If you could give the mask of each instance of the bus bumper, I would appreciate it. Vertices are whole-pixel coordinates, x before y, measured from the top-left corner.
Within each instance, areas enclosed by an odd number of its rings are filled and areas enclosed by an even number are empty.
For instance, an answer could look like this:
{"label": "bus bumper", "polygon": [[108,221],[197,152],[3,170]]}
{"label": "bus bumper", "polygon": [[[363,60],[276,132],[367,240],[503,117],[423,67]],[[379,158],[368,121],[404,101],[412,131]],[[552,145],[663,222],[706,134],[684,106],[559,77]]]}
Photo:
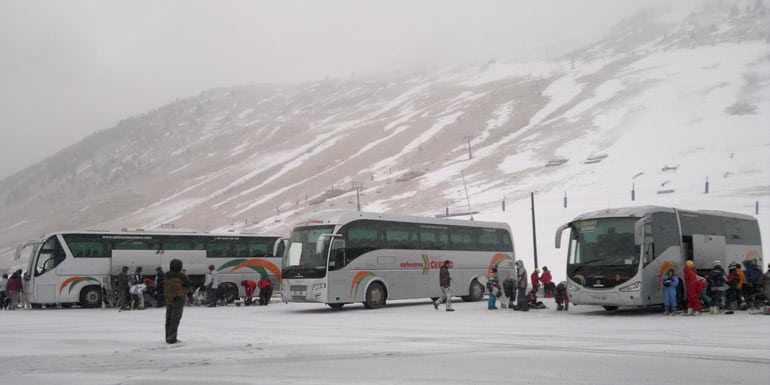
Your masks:
{"label": "bus bumper", "polygon": [[594,291],[581,290],[569,292],[570,302],[579,305],[617,306],[632,307],[643,306],[642,300],[639,292],[622,293],[620,292],[600,292]]}

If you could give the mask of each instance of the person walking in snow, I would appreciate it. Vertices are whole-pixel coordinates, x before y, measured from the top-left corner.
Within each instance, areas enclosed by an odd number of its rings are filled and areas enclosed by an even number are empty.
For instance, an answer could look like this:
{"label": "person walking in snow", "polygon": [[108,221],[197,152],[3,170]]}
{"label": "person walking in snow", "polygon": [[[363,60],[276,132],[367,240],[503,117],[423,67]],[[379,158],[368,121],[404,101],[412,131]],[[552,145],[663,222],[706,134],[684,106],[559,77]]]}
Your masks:
{"label": "person walking in snow", "polygon": [[529,308],[527,300],[527,272],[521,260],[518,260],[515,262],[517,274],[517,303],[513,310],[529,311]]}
{"label": "person walking in snow", "polygon": [[498,269],[494,266],[490,271],[488,275],[487,288],[489,293],[488,298],[488,310],[494,310],[498,309],[496,305],[496,299],[500,292],[500,288],[498,276]]}
{"label": "person walking in snow", "polygon": [[679,279],[676,275],[675,269],[670,268],[662,278],[663,291],[664,297],[664,315],[676,315],[677,299],[677,288],[679,284]]}
{"label": "person walking in snow", "polygon": [[446,304],[446,311],[455,311],[452,308],[451,296],[451,292],[450,288],[452,279],[451,278],[449,269],[452,263],[450,260],[445,260],[440,268],[439,273],[439,283],[441,290],[441,297],[433,303],[435,309],[438,310],[439,305],[443,303]]}
{"label": "person walking in snow", "polygon": [[181,320],[185,303],[187,299],[188,288],[190,287],[189,279],[186,275],[181,273],[183,263],[179,259],[174,259],[170,262],[169,271],[165,273],[164,280],[165,287],[164,292],[166,308],[165,325],[165,339],[167,343],[172,344],[179,342],[177,337],[179,324]]}

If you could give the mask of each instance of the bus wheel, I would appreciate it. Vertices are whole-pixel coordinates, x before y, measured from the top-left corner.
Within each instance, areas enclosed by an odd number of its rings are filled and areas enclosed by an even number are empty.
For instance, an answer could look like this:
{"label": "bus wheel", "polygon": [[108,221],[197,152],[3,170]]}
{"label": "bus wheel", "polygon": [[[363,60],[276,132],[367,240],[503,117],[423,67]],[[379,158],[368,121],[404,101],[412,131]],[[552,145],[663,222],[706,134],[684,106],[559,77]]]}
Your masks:
{"label": "bus wheel", "polygon": [[463,301],[468,302],[475,302],[483,300],[484,287],[479,283],[477,279],[473,279],[470,286],[469,291],[469,295],[461,297]]}
{"label": "bus wheel", "polygon": [[344,304],[345,303],[333,303],[331,304],[327,304],[334,310],[338,310],[343,308]]}
{"label": "bus wheel", "polygon": [[366,295],[366,302],[364,302],[365,307],[369,309],[378,308],[384,306],[386,303],[386,299],[387,295],[385,289],[382,284],[376,282],[371,284],[367,290]]}
{"label": "bus wheel", "polygon": [[618,306],[603,306],[603,308],[607,311],[616,311],[618,308]]}
{"label": "bus wheel", "polygon": [[42,304],[38,303],[32,303],[31,305],[32,309],[42,309]]}
{"label": "bus wheel", "polygon": [[222,291],[222,299],[225,304],[231,303],[238,298],[238,289],[232,282],[226,282],[219,285]]}
{"label": "bus wheel", "polygon": [[97,286],[89,286],[81,290],[80,297],[80,306],[87,308],[92,308],[100,306],[102,301],[101,296],[101,288]]}

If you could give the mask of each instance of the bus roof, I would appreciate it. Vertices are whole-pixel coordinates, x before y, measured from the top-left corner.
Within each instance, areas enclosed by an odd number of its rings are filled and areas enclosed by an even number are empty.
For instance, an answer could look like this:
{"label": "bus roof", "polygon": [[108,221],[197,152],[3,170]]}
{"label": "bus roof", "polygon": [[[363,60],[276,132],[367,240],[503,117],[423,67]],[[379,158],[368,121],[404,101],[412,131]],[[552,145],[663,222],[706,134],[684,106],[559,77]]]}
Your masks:
{"label": "bus roof", "polygon": [[99,235],[120,237],[121,236],[127,237],[138,236],[164,236],[181,237],[192,236],[203,237],[250,238],[282,238],[278,235],[261,235],[249,233],[206,233],[190,232],[168,231],[114,231],[92,230],[66,230],[46,234],[40,239],[46,239],[53,235],[70,235],[74,234],[87,235]]}
{"label": "bus roof", "polygon": [[442,225],[468,226],[473,227],[485,227],[506,229],[510,231],[509,224],[502,222],[489,222],[470,220],[451,219],[404,215],[382,213],[366,212],[362,212],[350,210],[324,210],[308,215],[305,220],[295,223],[295,227],[329,225],[335,225],[348,222],[359,219],[417,223],[421,224]]}
{"label": "bus roof", "polygon": [[610,208],[603,210],[595,211],[582,214],[576,217],[573,221],[583,220],[597,218],[640,217],[656,212],[680,213],[700,215],[710,215],[748,220],[757,220],[749,215],[716,210],[682,210],[670,207],[652,206],[637,206],[633,207]]}

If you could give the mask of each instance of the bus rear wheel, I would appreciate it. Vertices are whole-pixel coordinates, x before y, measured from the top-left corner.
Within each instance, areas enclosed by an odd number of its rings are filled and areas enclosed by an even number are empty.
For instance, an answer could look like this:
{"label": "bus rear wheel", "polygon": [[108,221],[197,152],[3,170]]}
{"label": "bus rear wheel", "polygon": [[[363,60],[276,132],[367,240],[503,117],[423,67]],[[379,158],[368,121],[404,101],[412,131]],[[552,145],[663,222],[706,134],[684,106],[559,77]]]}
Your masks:
{"label": "bus rear wheel", "polygon": [[366,295],[366,302],[364,302],[365,307],[369,309],[380,308],[386,304],[386,300],[387,294],[385,289],[383,285],[375,282],[371,284],[367,290]]}
{"label": "bus rear wheel", "polygon": [[334,310],[338,310],[343,308],[344,304],[345,303],[332,303],[327,305],[333,309]]}
{"label": "bus rear wheel", "polygon": [[469,295],[461,297],[464,302],[477,302],[483,299],[484,288],[481,284],[477,279],[473,279],[470,285],[469,291]]}
{"label": "bus rear wheel", "polygon": [[80,297],[80,305],[85,308],[92,308],[100,306],[102,301],[101,294],[101,288],[97,286],[89,286],[81,290]]}
{"label": "bus rear wheel", "polygon": [[603,306],[603,308],[607,311],[615,311],[620,307],[616,306]]}

